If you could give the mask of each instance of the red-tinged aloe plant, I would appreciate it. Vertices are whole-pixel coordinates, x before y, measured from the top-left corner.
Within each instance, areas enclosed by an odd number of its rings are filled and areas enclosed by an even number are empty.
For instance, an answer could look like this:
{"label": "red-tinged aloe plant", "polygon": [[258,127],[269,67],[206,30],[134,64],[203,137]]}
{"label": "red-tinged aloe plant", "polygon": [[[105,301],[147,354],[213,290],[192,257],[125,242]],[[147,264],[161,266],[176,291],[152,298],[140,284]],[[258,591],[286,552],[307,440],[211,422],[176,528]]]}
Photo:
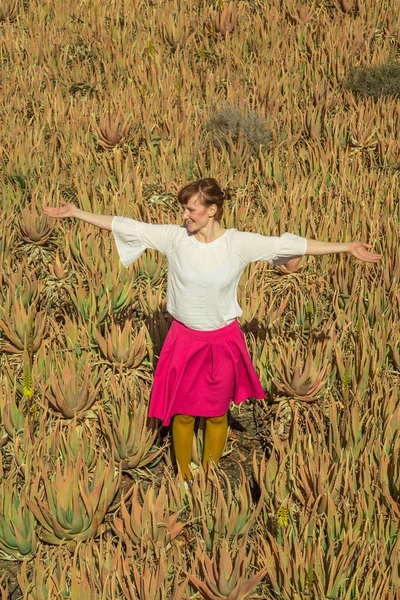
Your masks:
{"label": "red-tinged aloe plant", "polygon": [[320,449],[317,453],[309,444],[306,448],[299,440],[295,445],[293,454],[291,454],[291,469],[292,477],[296,482],[293,492],[294,496],[300,501],[303,506],[312,506],[320,497],[319,509],[318,513],[325,513],[327,506],[327,494],[329,493],[334,501],[339,501],[341,496],[344,473],[343,465],[344,461],[344,450],[337,461],[333,460],[326,447]]}
{"label": "red-tinged aloe plant", "polygon": [[188,576],[180,586],[175,577],[173,589],[172,590],[168,578],[168,573],[172,565],[169,562],[164,550],[159,552],[157,557],[157,561],[153,561],[152,555],[148,547],[146,553],[141,552],[143,559],[143,565],[138,568],[135,563],[129,555],[120,554],[117,573],[117,578],[122,591],[126,600],[162,600],[183,600],[188,581]]}
{"label": "red-tinged aloe plant", "polygon": [[78,542],[73,555],[71,573],[71,586],[70,590],[71,598],[81,598],[81,586],[86,587],[87,593],[83,594],[83,598],[98,598],[102,600],[114,599],[118,598],[118,586],[116,577],[116,573],[122,549],[120,544],[116,546],[108,532],[106,533],[100,532],[99,538],[92,538],[84,542]]}
{"label": "red-tinged aloe plant", "polygon": [[322,389],[328,377],[331,368],[327,356],[333,344],[332,338],[333,326],[328,336],[315,342],[311,337],[308,346],[307,359],[304,361],[301,356],[301,352],[298,347],[293,349],[283,348],[279,347],[279,357],[275,363],[274,368],[279,378],[273,377],[273,383],[280,392],[284,396],[307,402],[313,402],[317,400]]}
{"label": "red-tinged aloe plant", "polygon": [[211,558],[198,543],[196,555],[197,563],[197,569],[201,569],[202,579],[194,575],[189,575],[190,580],[201,593],[204,599],[209,600],[244,600],[260,582],[267,571],[267,567],[260,569],[258,573],[246,580],[246,571],[249,567],[248,556],[246,559],[246,550],[247,540],[245,536],[239,545],[237,541],[229,545],[225,540],[221,541],[213,547]]}
{"label": "red-tinged aloe plant", "polygon": [[397,447],[393,453],[389,456],[382,452],[381,454],[379,474],[380,476],[380,483],[383,497],[398,520],[400,517],[400,472],[399,459],[398,461],[400,447],[399,438],[397,437],[395,444]]}
{"label": "red-tinged aloe plant", "polygon": [[[91,343],[91,339],[89,333],[85,327],[80,327],[75,318],[71,318],[65,313],[62,315],[63,323],[62,327],[56,320],[51,319],[51,328],[56,338],[53,343],[49,343],[49,347],[60,346],[60,354],[67,352],[73,352],[77,360],[86,362],[90,359],[91,349],[97,346],[95,343]],[[47,362],[47,350],[45,351],[42,346],[34,358],[37,359],[36,371],[42,372]]]}
{"label": "red-tinged aloe plant", "polygon": [[67,279],[69,273],[68,268],[69,260],[67,259],[63,264],[60,260],[59,251],[57,248],[56,257],[53,264],[49,263],[48,267],[51,274],[55,279],[62,281]]}
{"label": "red-tinged aloe plant", "polygon": [[381,403],[380,410],[381,416],[383,423],[383,432],[382,443],[386,453],[388,456],[392,450],[391,446],[395,441],[396,436],[398,433],[398,428],[400,421],[400,404],[398,401],[400,389],[398,384],[394,385],[391,393],[387,393],[386,389],[381,384],[377,384],[377,389],[374,390],[377,398],[385,401]]}
{"label": "red-tinged aloe plant", "polygon": [[168,22],[162,22],[161,33],[163,40],[169,44],[174,52],[179,45],[182,47],[190,41],[195,35],[195,33],[190,34],[190,25],[188,22],[187,15],[182,10],[176,19],[176,26],[174,18],[170,14]]}
{"label": "red-tinged aloe plant", "polygon": [[111,150],[117,146],[125,142],[130,126],[130,116],[123,120],[121,113],[114,119],[110,114],[107,118],[101,117],[98,125],[94,125],[94,128],[99,138],[99,143],[105,150]]}
{"label": "red-tinged aloe plant", "polygon": [[5,553],[8,557],[14,557],[14,559],[21,559],[35,553],[37,547],[36,520],[32,512],[28,507],[27,502],[30,496],[31,486],[31,482],[28,481],[19,489],[17,482],[16,472],[11,472],[8,476],[0,482],[0,550]]}
{"label": "red-tinged aloe plant", "polygon": [[57,447],[53,446],[53,453],[59,452],[63,460],[67,460],[67,455],[71,454],[73,459],[76,459],[81,452],[89,471],[94,466],[96,458],[96,444],[98,437],[98,427],[96,423],[92,423],[90,427],[85,423],[77,424],[75,417],[73,422],[69,422],[66,428],[61,421],[56,422],[54,433],[52,437],[52,441],[58,439]]}
{"label": "red-tinged aloe plant", "polygon": [[168,504],[165,482],[161,482],[161,489],[155,497],[155,488],[151,485],[145,493],[138,483],[134,484],[131,500],[131,507],[129,511],[122,496],[121,500],[120,517],[116,517],[112,523],[112,528],[116,535],[129,546],[129,542],[136,546],[142,541],[151,543],[152,547],[156,549],[167,548],[171,543],[183,530],[185,523],[179,521],[179,512],[170,512]]}
{"label": "red-tinged aloe plant", "polygon": [[[69,594],[68,575],[72,566],[71,559],[68,552],[64,548],[60,548],[57,554],[53,553],[49,556],[42,556],[46,551],[44,546],[40,546],[33,562],[33,568],[28,573],[28,560],[23,560],[20,571],[17,576],[17,580],[22,592],[27,600],[49,600],[52,598],[71,597]],[[83,592],[91,591],[81,587],[82,599],[91,597]]]}
{"label": "red-tinged aloe plant", "polygon": [[63,472],[60,459],[57,460],[55,472],[51,473],[40,457],[38,458],[39,470],[39,475],[33,484],[31,496],[32,500],[28,500],[28,505],[40,524],[39,538],[47,543],[59,545],[64,541],[70,542],[69,547],[74,549],[77,542],[88,539],[96,535],[110,505],[118,490],[121,479],[121,471],[117,472],[113,458],[107,465],[100,454],[97,459],[95,470],[90,474],[83,455],[79,454],[74,460],[70,456],[65,460]]}
{"label": "red-tinged aloe plant", "polygon": [[253,455],[253,467],[256,481],[260,488],[262,497],[272,511],[275,511],[277,507],[281,504],[290,496],[291,486],[287,465],[289,463],[291,451],[283,453],[273,448],[268,460],[264,455],[259,463],[256,459],[256,454]]}
{"label": "red-tinged aloe plant", "polygon": [[48,324],[45,311],[36,312],[36,305],[31,305],[26,311],[21,300],[19,301],[15,300],[10,308],[10,312],[6,314],[5,309],[0,306],[0,314],[7,320],[0,319],[0,326],[9,342],[2,347],[4,351],[18,354],[23,352],[25,336],[28,335],[28,342],[34,353],[38,350],[48,329]]}
{"label": "red-tinged aloe plant", "polygon": [[[371,544],[366,541],[364,531],[352,527],[351,517],[348,524],[342,523],[342,527],[337,529],[335,537],[328,535],[323,521],[318,522],[320,527],[316,528],[315,513],[311,519],[300,523],[298,529],[292,526],[281,528],[279,535],[275,535],[269,531],[257,536],[257,554],[258,562],[267,568],[267,580],[272,592],[288,599],[310,595],[320,598],[340,597],[342,591],[351,589],[357,573],[361,575]],[[371,553],[368,558],[372,559]]]}
{"label": "red-tinged aloe plant", "polygon": [[104,338],[97,329],[94,329],[94,336],[98,343],[102,354],[108,360],[110,364],[120,365],[130,369],[135,369],[141,364],[146,355],[147,350],[146,339],[146,328],[144,324],[137,334],[132,325],[132,317],[127,319],[123,327],[117,324],[113,323]]}
{"label": "red-tinged aloe plant", "polygon": [[230,3],[224,6],[221,4],[222,8],[215,14],[211,16],[211,24],[208,20],[206,23],[209,29],[215,27],[215,30],[219,32],[224,38],[227,33],[232,33],[236,25],[238,17],[236,5],[234,3]]}
{"label": "red-tinged aloe plant", "polygon": [[148,281],[146,287],[143,291],[139,289],[140,304],[143,311],[144,315],[148,316],[152,316],[158,313],[166,307],[166,301],[163,297],[163,287],[155,288],[149,284],[151,283]]}
{"label": "red-tinged aloe plant", "polygon": [[308,592],[306,585],[307,564],[310,554],[312,555],[312,548],[304,547],[304,537],[297,539],[295,544],[291,540],[291,530],[282,529],[279,535],[280,539],[274,536],[267,530],[263,536],[257,534],[257,544],[258,562],[264,566],[270,588],[276,593],[280,593],[283,598],[301,598],[299,594]]}
{"label": "red-tinged aloe plant", "polygon": [[98,324],[103,322],[109,311],[109,304],[107,295],[105,293],[100,299],[93,288],[86,289],[82,283],[82,281],[79,281],[78,286],[73,290],[68,287],[68,293],[77,312],[78,316],[80,316],[89,332]]}
{"label": "red-tinged aloe plant", "polygon": [[99,408],[100,427],[109,444],[115,461],[120,463],[123,470],[143,467],[157,459],[165,449],[166,445],[156,448],[154,444],[158,434],[156,427],[148,428],[147,406],[132,399],[130,401],[125,398],[114,404],[111,408],[111,414],[109,418],[103,409]]}
{"label": "red-tinged aloe plant", "polygon": [[118,313],[129,305],[131,310],[135,309],[137,305],[137,302],[133,302],[134,286],[134,274],[132,270],[123,268],[123,271],[121,268],[122,263],[118,262],[116,267],[112,264],[102,272],[102,279],[105,288],[108,292],[113,313]]}
{"label": "red-tinged aloe plant", "polygon": [[231,536],[235,536],[239,539],[249,533],[262,509],[263,499],[255,506],[253,505],[251,492],[248,480],[241,466],[241,484],[233,490],[227,476],[221,470],[221,476],[224,482],[226,499],[223,492],[221,484],[215,472],[212,463],[209,467],[209,474],[206,480],[204,469],[199,469],[194,476],[192,491],[193,511],[195,518],[199,520],[201,525],[201,535],[205,543],[207,551],[210,552],[217,539],[230,539]]}
{"label": "red-tinged aloe plant", "polygon": [[46,244],[52,234],[55,224],[54,220],[50,219],[33,203],[30,205],[22,209],[19,221],[20,236],[25,242],[42,246]]}
{"label": "red-tinged aloe plant", "polygon": [[18,4],[17,0],[8,0],[0,7],[0,22],[9,21],[13,21],[16,19],[18,11]]}
{"label": "red-tinged aloe plant", "polygon": [[32,441],[30,425],[27,419],[26,421],[23,430],[16,435],[13,440],[14,460],[20,472],[26,481],[36,476],[37,468],[37,458],[39,454],[41,441],[44,435],[48,419],[48,414],[44,413],[39,424],[39,431],[35,432],[36,438]]}
{"label": "red-tinged aloe plant", "polygon": [[94,403],[98,398],[98,394],[102,384],[101,375],[101,371],[97,369],[93,369],[93,365],[89,363],[85,363],[81,360],[77,361],[76,356],[69,353],[64,353],[60,358],[50,354],[47,369],[47,384],[44,385],[42,395],[47,401],[53,413],[64,418],[70,419],[76,416],[78,417],[85,413]]}
{"label": "red-tinged aloe plant", "polygon": [[76,230],[71,230],[66,233],[65,237],[69,250],[79,267],[85,267],[94,275],[105,270],[107,262],[106,258],[108,254],[108,244],[104,237],[102,232],[95,231],[89,227],[81,226]]}
{"label": "red-tinged aloe plant", "polygon": [[89,470],[94,468],[97,455],[96,443],[98,434],[98,427],[96,422],[92,423],[90,427],[83,421],[79,423],[76,417],[72,420],[68,422],[57,418],[53,427],[51,427],[51,419],[48,414],[44,414],[39,424],[39,430],[36,434],[35,443],[37,454],[48,461],[53,461],[53,465],[58,458],[64,463],[68,458],[72,461],[80,455],[84,457],[85,463]]}
{"label": "red-tinged aloe plant", "polygon": [[398,321],[392,324],[389,331],[389,336],[387,340],[387,344],[389,348],[390,352],[390,356],[397,371],[400,372],[400,322]]}
{"label": "red-tinged aloe plant", "polygon": [[43,280],[38,280],[36,276],[36,272],[38,268],[33,268],[29,266],[25,258],[20,264],[17,271],[4,276],[8,287],[7,294],[7,301],[2,305],[5,312],[7,315],[11,310],[12,305],[15,300],[22,301],[24,308],[27,309],[38,300],[38,298],[43,288],[44,284]]}

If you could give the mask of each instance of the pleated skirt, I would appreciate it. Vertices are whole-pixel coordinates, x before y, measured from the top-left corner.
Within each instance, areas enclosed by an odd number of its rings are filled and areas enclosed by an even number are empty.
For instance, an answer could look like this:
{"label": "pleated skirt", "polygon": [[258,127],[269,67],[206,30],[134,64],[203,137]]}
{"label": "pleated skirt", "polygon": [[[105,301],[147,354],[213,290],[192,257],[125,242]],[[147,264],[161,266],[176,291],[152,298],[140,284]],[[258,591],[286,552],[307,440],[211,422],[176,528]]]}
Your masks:
{"label": "pleated skirt", "polygon": [[227,413],[231,402],[237,405],[251,397],[261,399],[266,397],[250,357],[246,343],[245,336],[237,320],[220,329],[208,331],[194,330],[187,327],[182,323],[174,319],[164,342],[155,371],[148,412],[148,417],[155,417],[163,421],[163,425],[168,427],[174,414],[183,414],[202,417],[219,416]]}

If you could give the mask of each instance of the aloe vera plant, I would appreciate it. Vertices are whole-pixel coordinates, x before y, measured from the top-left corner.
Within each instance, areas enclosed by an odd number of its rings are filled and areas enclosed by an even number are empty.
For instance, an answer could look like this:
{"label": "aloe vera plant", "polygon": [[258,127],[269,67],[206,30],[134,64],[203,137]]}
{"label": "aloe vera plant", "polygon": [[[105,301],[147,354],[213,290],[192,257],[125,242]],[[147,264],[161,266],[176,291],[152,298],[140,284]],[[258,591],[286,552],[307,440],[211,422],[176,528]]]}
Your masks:
{"label": "aloe vera plant", "polygon": [[55,225],[46,215],[40,213],[40,211],[33,202],[30,206],[26,206],[21,212],[19,223],[20,235],[25,242],[42,246],[46,244],[53,232]]}
{"label": "aloe vera plant", "polygon": [[146,355],[147,350],[146,339],[146,330],[144,325],[136,335],[132,323],[132,317],[127,319],[123,328],[117,324],[112,324],[109,332],[103,337],[98,330],[94,330],[94,335],[98,343],[103,356],[112,364],[120,365],[130,369],[135,369],[140,365]]}
{"label": "aloe vera plant", "polygon": [[[302,361],[300,352],[297,348],[294,352],[284,352],[283,349],[279,349],[280,354],[279,361],[275,363],[274,368],[278,375],[279,379],[273,377],[273,383],[282,394],[306,402],[312,402],[318,399],[319,393],[325,384],[330,366],[325,357],[325,364],[321,364],[327,353],[327,344],[325,340],[324,342],[317,342],[314,352],[310,342],[306,361]],[[296,365],[291,374],[290,361],[292,365]],[[328,348],[332,345],[332,340]]]}
{"label": "aloe vera plant", "polygon": [[113,499],[117,492],[121,481],[121,470],[117,471],[113,459],[106,463],[102,456],[98,456],[94,471],[90,473],[85,462],[84,455],[80,454],[73,459],[69,454],[62,469],[61,459],[57,459],[55,472],[51,473],[41,458],[38,458],[39,470],[39,475],[33,483],[31,499],[26,502],[40,524],[39,538],[46,543],[59,545],[64,541],[68,542],[70,547],[74,548],[77,542],[88,539],[95,536]]}
{"label": "aloe vera plant", "polygon": [[68,249],[78,265],[82,268],[88,269],[92,276],[104,271],[106,267],[107,246],[107,242],[101,232],[94,232],[92,228],[84,225],[77,229],[69,231],[66,236],[66,241],[68,244]]}
{"label": "aloe vera plant", "polygon": [[145,493],[138,483],[134,485],[131,498],[131,507],[129,511],[122,496],[121,500],[120,517],[115,517],[112,526],[114,532],[121,540],[136,545],[148,542],[154,549],[168,548],[173,540],[180,535],[186,523],[179,521],[179,512],[171,512],[169,508],[165,482],[163,482],[157,496],[152,485]]}
{"label": "aloe vera plant", "polygon": [[148,250],[138,258],[132,266],[134,270],[136,277],[145,280],[150,280],[152,285],[154,285],[159,282],[160,278],[164,275],[165,269],[163,261],[159,259],[154,250]]}
{"label": "aloe vera plant", "polygon": [[203,597],[208,600],[243,600],[249,596],[252,591],[262,579],[267,571],[266,566],[261,569],[247,580],[245,576],[246,564],[246,538],[243,538],[241,543],[236,542],[232,543],[230,547],[226,541],[221,541],[214,546],[211,558],[198,543],[196,555],[198,568],[201,572],[202,578],[192,574],[189,575],[190,580],[201,593]]}
{"label": "aloe vera plant", "polygon": [[17,483],[16,473],[11,472],[8,477],[0,482],[0,549],[9,557],[20,559],[35,553],[37,546],[36,520],[27,503],[30,496],[31,482],[26,482],[20,489]]}
{"label": "aloe vera plant", "polygon": [[126,269],[122,270],[120,262],[117,265],[111,264],[109,268],[106,268],[102,278],[103,279],[105,288],[108,292],[113,314],[118,313],[129,305],[130,309],[134,309],[137,307],[137,303],[133,302],[134,284],[134,275],[132,271]]}
{"label": "aloe vera plant", "polygon": [[249,483],[245,475],[242,467],[240,467],[241,477],[241,484],[233,490],[227,477],[223,472],[221,473],[226,491],[226,499],[223,493],[222,488],[213,466],[210,466],[207,481],[203,469],[199,469],[195,476],[192,491],[193,511],[194,517],[200,520],[201,534],[208,552],[212,550],[213,544],[219,539],[229,539],[234,536],[238,539],[247,535],[252,528],[262,508],[263,499],[255,506],[253,505]]}
{"label": "aloe vera plant", "polygon": [[134,400],[129,402],[125,399],[117,403],[115,408],[111,408],[111,417],[107,416],[106,412],[102,409],[99,410],[100,428],[108,441],[115,461],[121,464],[121,468],[124,470],[143,467],[154,461],[165,450],[165,445],[160,447],[155,447],[155,441],[158,433],[156,428],[151,429],[147,427],[147,406]]}
{"label": "aloe vera plant", "polygon": [[0,314],[3,318],[0,321],[0,326],[9,342],[8,344],[3,345],[2,349],[7,352],[19,354],[23,352],[25,336],[28,335],[29,343],[34,353],[38,350],[48,329],[48,324],[45,311],[36,311],[35,304],[30,305],[26,311],[22,301],[15,300],[10,307],[10,311],[7,315],[4,308],[0,306]]}
{"label": "aloe vera plant", "polygon": [[28,265],[26,258],[20,264],[17,271],[12,273],[6,274],[5,278],[7,286],[7,301],[2,305],[6,315],[10,312],[14,301],[17,300],[21,301],[25,309],[28,309],[31,304],[35,304],[44,286],[44,282],[38,279],[36,275],[38,268],[34,268]]}
{"label": "aloe vera plant", "polygon": [[98,136],[100,145],[107,150],[111,150],[126,140],[130,125],[130,116],[123,121],[122,117],[112,118],[109,114],[108,118],[100,118],[99,124],[94,126],[94,128]]}
{"label": "aloe vera plant", "polygon": [[99,434],[97,425],[94,422],[90,427],[84,422],[78,424],[76,416],[65,425],[65,421],[57,420],[53,430],[51,436],[47,435],[43,431],[42,440],[47,446],[46,451],[49,455],[55,458],[60,457],[64,462],[69,456],[72,460],[77,458],[80,454],[83,456],[88,469],[90,470],[94,467],[97,457],[96,442]]}
{"label": "aloe vera plant", "polygon": [[3,386],[0,386],[0,411],[2,424],[7,433],[10,437],[12,439],[24,429],[26,418],[26,402],[24,399],[18,401],[16,391],[16,385],[11,389],[9,381],[6,378]]}
{"label": "aloe vera plant", "polygon": [[52,556],[50,560],[44,556],[44,546],[39,548],[34,560],[34,567],[32,572],[28,575],[28,560],[22,562],[21,569],[17,576],[18,583],[25,597],[31,600],[48,600],[68,593],[67,575],[68,571],[71,567],[71,560],[65,553]]}
{"label": "aloe vera plant", "polygon": [[168,597],[171,600],[184,600],[188,581],[188,576],[180,586],[175,578],[173,589],[168,582],[168,559],[164,551],[160,551],[156,561],[152,560],[149,548],[142,552],[143,567],[138,567],[128,555],[120,554],[117,573],[117,577],[121,591],[126,599],[131,600],[138,598],[142,600],[163,600]]}
{"label": "aloe vera plant", "polygon": [[77,361],[73,354],[65,353],[62,358],[55,357],[54,354],[50,354],[47,367],[47,375],[48,383],[44,384],[42,394],[55,414],[64,418],[70,419],[76,416],[80,416],[91,407],[98,398],[98,394],[102,385],[101,376],[101,371],[93,369],[89,362],[84,365],[83,361]]}
{"label": "aloe vera plant", "polygon": [[66,280],[69,274],[68,264],[69,262],[68,258],[63,264],[60,259],[60,254],[57,248],[56,256],[54,262],[49,264],[49,270],[52,276],[56,279],[60,281]]}
{"label": "aloe vera plant", "polygon": [[90,334],[95,326],[103,322],[109,311],[109,307],[107,295],[103,295],[100,299],[96,294],[95,290],[91,287],[87,290],[80,280],[77,286],[74,290],[68,288],[68,293],[79,317],[80,317],[89,331]]}

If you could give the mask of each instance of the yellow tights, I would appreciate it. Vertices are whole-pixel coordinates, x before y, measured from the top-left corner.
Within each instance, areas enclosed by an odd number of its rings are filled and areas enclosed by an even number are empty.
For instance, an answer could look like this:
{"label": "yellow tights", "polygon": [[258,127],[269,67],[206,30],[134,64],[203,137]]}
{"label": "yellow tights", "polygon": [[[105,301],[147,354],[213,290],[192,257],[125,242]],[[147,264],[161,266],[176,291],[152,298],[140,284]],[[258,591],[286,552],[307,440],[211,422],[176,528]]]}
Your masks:
{"label": "yellow tights", "polygon": [[[172,432],[173,446],[177,462],[185,479],[192,480],[192,475],[189,465],[191,461],[193,437],[195,417],[189,415],[177,414],[173,418]],[[204,449],[202,465],[205,470],[209,462],[210,456],[217,465],[224,449],[227,435],[228,423],[227,414],[216,417],[206,417],[206,423],[204,441]]]}

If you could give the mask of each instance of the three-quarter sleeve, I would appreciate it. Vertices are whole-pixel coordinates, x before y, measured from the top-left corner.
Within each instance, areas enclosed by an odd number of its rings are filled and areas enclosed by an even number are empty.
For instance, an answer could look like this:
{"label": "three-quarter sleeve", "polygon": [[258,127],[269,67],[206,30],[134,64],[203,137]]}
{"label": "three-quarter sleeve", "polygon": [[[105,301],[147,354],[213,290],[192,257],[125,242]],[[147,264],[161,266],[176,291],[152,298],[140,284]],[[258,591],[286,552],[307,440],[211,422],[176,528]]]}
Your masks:
{"label": "three-quarter sleeve", "polygon": [[247,232],[240,232],[236,231],[233,240],[233,248],[242,258],[247,263],[260,260],[268,261],[272,265],[277,266],[285,263],[294,258],[298,258],[305,255],[307,247],[307,239],[305,238],[288,232],[279,237],[273,236],[265,236],[258,234]]}
{"label": "three-quarter sleeve", "polygon": [[166,255],[173,244],[178,232],[181,228],[177,225],[165,224],[148,224],[125,217],[115,216],[111,223],[111,227],[120,259],[122,263],[125,267],[129,267],[147,248],[152,248]]}

